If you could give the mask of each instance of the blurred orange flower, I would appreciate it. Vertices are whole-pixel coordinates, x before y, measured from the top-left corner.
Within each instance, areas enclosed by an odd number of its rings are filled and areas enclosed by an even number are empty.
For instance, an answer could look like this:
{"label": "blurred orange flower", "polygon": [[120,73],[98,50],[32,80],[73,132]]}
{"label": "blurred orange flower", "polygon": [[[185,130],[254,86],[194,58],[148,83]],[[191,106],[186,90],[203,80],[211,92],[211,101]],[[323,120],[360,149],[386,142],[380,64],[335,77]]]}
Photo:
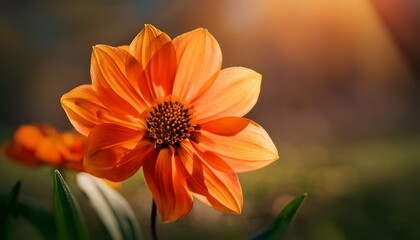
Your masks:
{"label": "blurred orange flower", "polygon": [[200,28],[172,39],[151,25],[145,25],[144,29],[136,36],[130,45],[117,47],[98,45],[93,47],[91,70],[92,85],[81,85],[62,96],[61,102],[73,126],[81,133],[87,136],[84,164],[85,170],[94,175],[114,181],[121,181],[131,176],[142,166],[146,182],[156,203],[159,214],[164,222],[175,220],[189,212],[193,203],[193,196],[219,210],[228,212],[241,213],[243,200],[241,187],[236,173],[254,170],[265,166],[279,158],[277,149],[264,129],[253,121],[242,117],[252,109],[256,102],[260,91],[261,75],[250,69],[239,67],[233,67],[221,70],[222,54],[218,43],[208,31]]}
{"label": "blurred orange flower", "polygon": [[3,150],[5,155],[9,158],[24,165],[31,165],[48,164],[61,167],[67,167],[79,171],[83,171],[83,155],[84,141],[85,137],[81,135],[68,132],[60,132],[51,126],[43,124],[45,125],[22,125],[15,131],[13,140],[6,143]]}

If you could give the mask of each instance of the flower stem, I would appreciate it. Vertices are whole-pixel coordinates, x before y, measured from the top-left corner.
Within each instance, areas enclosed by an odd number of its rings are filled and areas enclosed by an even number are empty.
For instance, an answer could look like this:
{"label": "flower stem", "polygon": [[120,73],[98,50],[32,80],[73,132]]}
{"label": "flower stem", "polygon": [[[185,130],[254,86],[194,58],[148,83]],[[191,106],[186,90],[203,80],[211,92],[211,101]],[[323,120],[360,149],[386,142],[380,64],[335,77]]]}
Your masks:
{"label": "flower stem", "polygon": [[153,240],[157,240],[158,238],[157,239],[156,225],[156,221],[157,209],[154,199],[152,201],[151,219],[151,228],[152,238]]}

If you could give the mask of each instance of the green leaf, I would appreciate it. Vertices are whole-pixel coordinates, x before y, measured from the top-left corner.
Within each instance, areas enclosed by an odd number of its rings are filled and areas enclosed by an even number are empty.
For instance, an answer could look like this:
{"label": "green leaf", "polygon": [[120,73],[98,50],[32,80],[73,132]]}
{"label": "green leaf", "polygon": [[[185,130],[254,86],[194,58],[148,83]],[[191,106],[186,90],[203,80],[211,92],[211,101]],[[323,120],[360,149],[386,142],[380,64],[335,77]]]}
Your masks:
{"label": "green leaf", "polygon": [[257,235],[251,238],[253,240],[277,240],[281,238],[287,229],[298,210],[303,201],[308,194],[305,193],[298,197],[297,197],[288,204],[283,209],[271,225],[270,224],[267,228]]}
{"label": "green leaf", "polygon": [[[38,228],[43,235],[45,239],[54,239],[56,235],[55,228],[50,227],[54,225],[54,219],[51,212],[23,201],[16,199],[17,216],[25,219],[32,224]],[[5,204],[10,201],[13,192],[17,192],[17,183],[12,191],[7,195],[1,195],[0,208],[1,215],[0,226],[0,239],[8,239],[5,236],[7,223],[5,222],[6,218],[6,212],[14,208]],[[8,229],[12,228],[9,225]]]}
{"label": "green leaf", "polygon": [[141,233],[139,228],[139,224],[132,209],[128,203],[119,192],[105,184],[102,180],[85,173],[80,173],[76,176],[76,180],[79,187],[87,196],[93,209],[94,209],[114,240],[118,240],[122,239],[127,240],[132,240],[141,239]]}
{"label": "green leaf", "polygon": [[54,199],[55,221],[58,232],[58,238],[64,240],[70,240],[74,239],[83,240],[88,239],[85,225],[81,214],[80,209],[72,194],[59,171],[55,169],[54,174]]}
{"label": "green leaf", "polygon": [[14,186],[7,196],[3,199],[2,200],[1,204],[0,227],[0,239],[10,239],[12,236],[12,234],[16,220],[17,216],[18,206],[18,201],[17,201],[20,190],[21,183],[19,180]]}
{"label": "green leaf", "polygon": [[27,203],[19,201],[21,202],[17,203],[19,204],[19,217],[22,217],[32,224],[37,227],[37,228],[43,235],[45,239],[55,239],[56,237],[56,229],[50,226],[54,226],[54,219],[52,213],[47,211],[43,209]]}

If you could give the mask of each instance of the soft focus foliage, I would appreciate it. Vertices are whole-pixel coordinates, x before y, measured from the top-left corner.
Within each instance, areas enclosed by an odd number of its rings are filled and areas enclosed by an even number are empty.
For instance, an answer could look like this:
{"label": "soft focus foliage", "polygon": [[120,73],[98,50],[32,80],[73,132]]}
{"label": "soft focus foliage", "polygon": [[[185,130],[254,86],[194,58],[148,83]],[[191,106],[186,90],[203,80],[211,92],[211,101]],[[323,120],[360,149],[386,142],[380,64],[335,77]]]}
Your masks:
{"label": "soft focus foliage", "polygon": [[57,228],[58,235],[58,239],[63,240],[67,240],[76,239],[85,240],[89,239],[87,233],[85,222],[78,203],[73,196],[71,191],[63,178],[61,174],[58,170],[54,170],[53,177],[54,210],[55,227]]}
{"label": "soft focus foliage", "polygon": [[96,178],[86,173],[80,173],[76,175],[77,184],[81,191],[85,193],[89,200],[91,206],[107,229],[110,235],[113,240],[141,240],[142,236],[140,230],[140,226],[132,209],[126,200],[114,189],[102,181],[102,179]]}
{"label": "soft focus foliage", "polygon": [[291,222],[293,218],[296,214],[300,206],[307,195],[308,194],[303,194],[297,197],[288,203],[282,210],[275,220],[260,233],[253,237],[252,240],[277,240],[282,238]]}
{"label": "soft focus foliage", "polygon": [[18,217],[18,205],[17,201],[20,191],[21,182],[17,182],[12,189],[4,198],[0,199],[0,235],[1,239],[11,239],[15,228],[16,220]]}

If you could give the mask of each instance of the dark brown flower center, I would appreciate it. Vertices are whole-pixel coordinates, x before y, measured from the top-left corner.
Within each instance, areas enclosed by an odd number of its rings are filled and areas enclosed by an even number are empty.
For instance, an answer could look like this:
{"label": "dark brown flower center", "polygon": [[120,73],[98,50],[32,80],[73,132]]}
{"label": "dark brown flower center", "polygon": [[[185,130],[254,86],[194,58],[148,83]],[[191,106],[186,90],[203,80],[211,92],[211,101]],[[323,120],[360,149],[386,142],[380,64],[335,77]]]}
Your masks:
{"label": "dark brown flower center", "polygon": [[147,125],[147,131],[150,136],[154,139],[156,144],[164,147],[170,145],[177,145],[181,141],[186,139],[190,137],[190,133],[195,130],[195,125],[191,123],[191,117],[192,113],[190,108],[186,107],[179,101],[166,100],[158,103],[150,110],[146,119]]}

